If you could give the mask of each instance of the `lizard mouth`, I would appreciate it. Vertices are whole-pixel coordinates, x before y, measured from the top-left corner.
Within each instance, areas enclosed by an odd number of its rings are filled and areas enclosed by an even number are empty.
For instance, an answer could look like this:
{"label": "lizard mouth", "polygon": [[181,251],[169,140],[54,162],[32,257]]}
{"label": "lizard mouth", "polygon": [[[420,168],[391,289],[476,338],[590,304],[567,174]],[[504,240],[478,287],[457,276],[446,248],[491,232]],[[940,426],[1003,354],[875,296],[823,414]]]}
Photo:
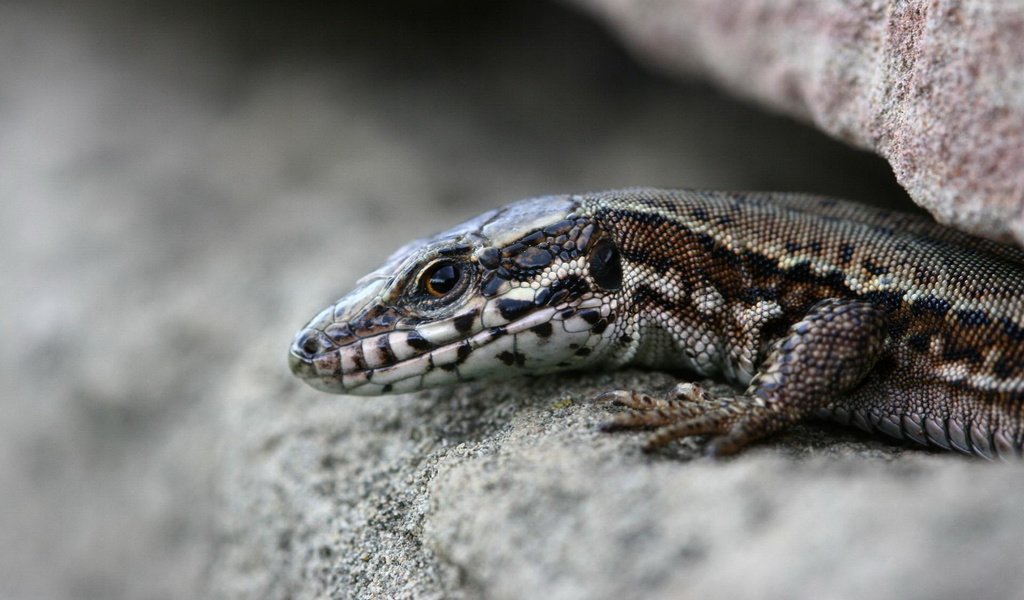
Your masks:
{"label": "lizard mouth", "polygon": [[[550,331],[552,322],[568,323],[563,318],[564,310],[552,307],[540,307],[518,319],[496,326],[486,328],[439,343],[430,342],[415,329],[397,329],[360,337],[356,331],[340,343],[333,340],[329,330],[336,324],[321,329],[309,326],[296,336],[289,351],[289,365],[294,374],[321,391],[358,395],[375,395],[405,392],[468,381],[488,372],[527,366],[527,355],[518,351],[526,345],[536,346],[537,337],[543,337],[547,349],[540,358],[531,354],[530,359],[549,361],[562,344],[552,344],[544,333]],[[582,339],[579,344],[573,342],[574,350],[583,345]]]}

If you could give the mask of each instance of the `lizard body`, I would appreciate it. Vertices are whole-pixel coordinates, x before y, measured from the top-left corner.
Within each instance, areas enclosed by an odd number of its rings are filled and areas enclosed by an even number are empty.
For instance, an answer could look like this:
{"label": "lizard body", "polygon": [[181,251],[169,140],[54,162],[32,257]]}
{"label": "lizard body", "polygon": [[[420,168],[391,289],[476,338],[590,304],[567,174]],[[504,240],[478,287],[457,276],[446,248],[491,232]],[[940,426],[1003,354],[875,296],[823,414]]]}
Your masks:
{"label": "lizard body", "polygon": [[611,419],[606,428],[655,428],[648,449],[687,435],[711,435],[709,453],[724,454],[815,415],[895,437],[990,458],[1019,456],[1024,445],[1024,251],[955,231],[920,217],[810,195],[629,189],[592,194],[535,198],[492,211],[441,234],[405,245],[377,270],[359,281],[356,290],[316,316],[295,338],[289,355],[293,372],[321,391],[375,396],[513,374],[631,365],[687,371],[728,381],[744,391],[730,398],[712,398],[700,385],[683,383],[662,398],[632,391],[612,391],[606,396],[633,410]]}

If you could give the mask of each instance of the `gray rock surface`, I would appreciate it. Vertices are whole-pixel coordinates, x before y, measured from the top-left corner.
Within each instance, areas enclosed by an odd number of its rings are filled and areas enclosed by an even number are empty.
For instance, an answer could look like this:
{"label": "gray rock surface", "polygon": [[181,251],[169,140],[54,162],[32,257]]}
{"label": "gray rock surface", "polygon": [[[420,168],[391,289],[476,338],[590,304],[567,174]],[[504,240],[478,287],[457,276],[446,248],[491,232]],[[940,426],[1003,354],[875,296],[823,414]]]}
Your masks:
{"label": "gray rock surface", "polygon": [[1024,3],[977,0],[844,1],[754,0],[572,0],[609,23],[638,53],[672,72],[704,75],[732,92],[810,122],[831,135],[878,153],[889,161],[898,179],[914,200],[943,221],[975,233],[1024,243],[1024,43]]}
{"label": "gray rock surface", "polygon": [[345,8],[342,15],[253,3],[243,20],[233,5],[194,5],[0,3],[0,376],[6,385],[0,398],[0,598],[619,597],[829,597],[1020,596],[1023,466],[998,466],[903,448],[834,427],[810,425],[722,463],[695,458],[696,445],[682,444],[652,458],[639,454],[639,435],[599,435],[594,428],[611,410],[589,399],[610,386],[666,387],[672,378],[656,373],[582,374],[377,399],[335,397],[318,393],[289,377],[284,354],[295,328],[403,241],[520,196],[641,184],[808,190],[879,202],[905,200],[882,161],[844,147],[807,128],[740,106],[705,89],[652,79],[632,65],[594,26],[552,5],[519,3]]}

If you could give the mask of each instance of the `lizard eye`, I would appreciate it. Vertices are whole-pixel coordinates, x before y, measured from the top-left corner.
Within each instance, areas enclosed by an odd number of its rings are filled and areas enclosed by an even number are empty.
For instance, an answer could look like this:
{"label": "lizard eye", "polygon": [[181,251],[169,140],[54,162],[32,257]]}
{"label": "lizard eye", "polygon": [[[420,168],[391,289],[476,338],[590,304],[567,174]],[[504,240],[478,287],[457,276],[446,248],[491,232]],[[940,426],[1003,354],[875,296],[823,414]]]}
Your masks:
{"label": "lizard eye", "polygon": [[462,269],[459,264],[447,261],[440,261],[432,264],[422,271],[419,281],[419,287],[422,292],[431,297],[436,298],[443,297],[456,288],[462,276]]}
{"label": "lizard eye", "polygon": [[598,241],[594,246],[589,255],[589,268],[590,274],[596,284],[606,290],[617,290],[621,288],[623,276],[619,250],[611,240],[605,238]]}

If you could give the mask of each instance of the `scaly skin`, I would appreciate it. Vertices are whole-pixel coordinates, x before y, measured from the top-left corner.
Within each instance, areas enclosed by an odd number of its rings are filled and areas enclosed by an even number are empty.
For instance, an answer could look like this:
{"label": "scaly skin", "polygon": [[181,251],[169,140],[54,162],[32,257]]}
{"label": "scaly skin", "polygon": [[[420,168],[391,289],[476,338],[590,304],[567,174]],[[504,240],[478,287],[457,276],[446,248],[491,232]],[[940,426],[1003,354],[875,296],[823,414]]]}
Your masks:
{"label": "scaly skin", "polygon": [[356,290],[319,314],[296,336],[289,355],[293,372],[321,391],[373,396],[472,380],[575,369],[637,365],[661,369],[684,369],[700,376],[723,378],[745,391],[730,398],[713,398],[697,384],[680,384],[663,399],[627,390],[604,395],[632,409],[608,422],[606,429],[656,427],[648,449],[685,436],[709,435],[711,454],[725,454],[801,420],[819,415],[898,438],[991,458],[1019,456],[1024,445],[1024,251],[942,227],[924,218],[807,195],[630,189],[593,194],[532,198],[483,215],[442,234],[407,244],[380,269],[359,281]]}

